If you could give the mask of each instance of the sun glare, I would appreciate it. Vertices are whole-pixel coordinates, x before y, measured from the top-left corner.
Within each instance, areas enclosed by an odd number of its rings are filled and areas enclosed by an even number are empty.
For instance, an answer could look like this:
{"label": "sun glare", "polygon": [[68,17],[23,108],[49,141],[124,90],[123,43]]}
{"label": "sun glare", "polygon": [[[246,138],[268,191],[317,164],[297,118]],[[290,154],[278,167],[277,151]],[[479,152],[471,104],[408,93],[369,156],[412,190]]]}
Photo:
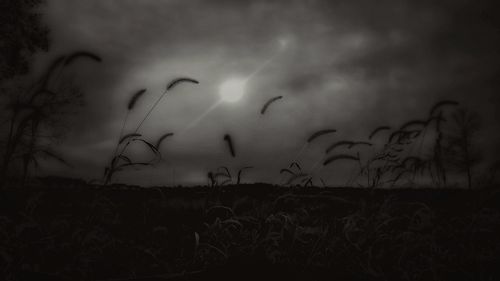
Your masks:
{"label": "sun glare", "polygon": [[222,100],[226,102],[236,102],[240,100],[244,95],[245,93],[245,89],[247,80],[246,79],[238,78],[233,78],[225,81],[221,84],[219,90],[219,94]]}

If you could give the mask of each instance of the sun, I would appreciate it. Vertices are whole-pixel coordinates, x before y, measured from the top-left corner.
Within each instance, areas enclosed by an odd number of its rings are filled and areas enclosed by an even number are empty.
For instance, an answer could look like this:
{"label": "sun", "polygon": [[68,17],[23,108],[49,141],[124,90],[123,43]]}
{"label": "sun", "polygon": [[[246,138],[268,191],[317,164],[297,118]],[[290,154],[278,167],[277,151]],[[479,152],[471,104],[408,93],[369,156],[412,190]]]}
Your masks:
{"label": "sun", "polygon": [[247,81],[246,79],[238,78],[232,78],[225,81],[220,85],[219,92],[220,97],[222,101],[229,102],[231,103],[239,101],[244,95]]}

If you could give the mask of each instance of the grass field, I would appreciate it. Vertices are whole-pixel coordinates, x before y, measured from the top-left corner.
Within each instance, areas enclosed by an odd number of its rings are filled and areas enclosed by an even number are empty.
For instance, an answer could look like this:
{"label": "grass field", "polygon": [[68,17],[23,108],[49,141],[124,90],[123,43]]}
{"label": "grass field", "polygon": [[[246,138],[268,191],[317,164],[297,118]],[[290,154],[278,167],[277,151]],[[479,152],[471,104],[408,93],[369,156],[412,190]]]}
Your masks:
{"label": "grass field", "polygon": [[13,188],[2,191],[0,198],[0,271],[7,280],[35,279],[40,280],[206,280],[213,277],[220,280],[284,279],[315,280],[325,277],[340,280],[498,280],[500,259],[500,193],[494,189],[471,190],[403,189],[381,190],[330,188],[287,188],[262,184],[217,187],[169,188],[144,188],[115,185],[106,187],[92,186],[76,181],[66,181],[22,188]]}

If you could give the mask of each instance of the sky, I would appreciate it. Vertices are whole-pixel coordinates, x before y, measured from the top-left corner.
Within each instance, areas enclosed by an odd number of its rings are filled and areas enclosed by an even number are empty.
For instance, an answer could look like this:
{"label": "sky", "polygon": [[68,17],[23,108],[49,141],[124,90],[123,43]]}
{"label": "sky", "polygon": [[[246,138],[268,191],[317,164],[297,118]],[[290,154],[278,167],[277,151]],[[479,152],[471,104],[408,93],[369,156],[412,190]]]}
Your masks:
{"label": "sky", "polygon": [[[142,185],[205,184],[207,172],[223,165],[235,171],[244,166],[254,166],[243,179],[247,182],[282,182],[279,170],[297,159],[306,170],[312,170],[331,184],[343,184],[357,166],[348,163],[316,169],[316,164],[323,159],[325,149],[330,143],[343,139],[366,140],[371,130],[380,125],[398,126],[409,119],[424,118],[433,104],[442,99],[453,99],[482,115],[484,128],[477,141],[491,152],[486,156],[499,155],[499,135],[495,126],[500,119],[497,109],[500,104],[498,81],[500,62],[500,26],[492,14],[494,2],[478,1],[414,1],[392,0],[372,1],[292,0],[288,1],[172,0],[49,0],[43,10],[45,23],[50,27],[51,47],[48,53],[41,53],[36,57],[35,71],[42,69],[51,57],[77,50],[90,50],[104,58],[101,64],[81,63],[72,73],[85,95],[85,105],[72,116],[69,133],[57,148],[72,165],[72,169],[47,163],[47,172],[99,180],[114,150],[130,97],[139,89],[147,89],[128,119],[126,132],[131,132],[171,80],[178,77],[192,77],[200,84],[183,84],[167,94],[139,131],[145,138],[154,141],[166,131],[176,134],[162,145],[163,162],[156,166],[117,174],[115,181]],[[234,103],[222,102],[197,122],[193,122],[220,100],[219,86],[234,77],[247,78],[244,98]],[[319,129],[338,129],[337,133],[321,138],[311,146],[303,147],[309,135]],[[223,139],[225,133],[233,136],[237,157],[230,157]],[[265,102],[276,95],[284,97],[271,105],[265,115],[258,113]],[[146,151],[136,148],[129,154],[136,159],[144,159]]]}

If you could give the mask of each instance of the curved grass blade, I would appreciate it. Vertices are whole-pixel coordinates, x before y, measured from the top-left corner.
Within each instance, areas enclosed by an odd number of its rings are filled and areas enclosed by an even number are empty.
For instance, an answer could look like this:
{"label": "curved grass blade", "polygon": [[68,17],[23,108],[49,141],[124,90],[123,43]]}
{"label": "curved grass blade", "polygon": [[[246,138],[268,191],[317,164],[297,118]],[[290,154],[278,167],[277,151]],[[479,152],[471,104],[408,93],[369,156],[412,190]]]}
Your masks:
{"label": "curved grass blade", "polygon": [[344,141],[339,141],[335,143],[334,143],[331,145],[326,149],[326,153],[327,153],[331,152],[334,148],[344,145],[350,146],[354,144],[354,142],[353,141],[349,141],[343,140]]}
{"label": "curved grass blade", "polygon": [[240,184],[241,183],[241,179],[242,173],[244,170],[251,169],[254,167],[252,166],[247,166],[242,168],[238,171],[237,178],[237,184]]}
{"label": "curved grass blade", "polygon": [[289,173],[291,175],[295,175],[295,173],[289,169],[285,169],[287,168],[283,169],[280,170],[280,174],[287,173]]}
{"label": "curved grass blade", "polygon": [[165,139],[174,135],[174,133],[167,133],[163,135],[158,139],[158,140],[156,144],[156,148],[159,150],[162,143]]}
{"label": "curved grass blade", "polygon": [[260,113],[263,115],[267,110],[270,105],[276,101],[283,98],[283,96],[277,96],[275,97],[274,97],[268,100],[261,109]]}
{"label": "curved grass blade", "polygon": [[289,168],[291,168],[295,167],[300,171],[302,171],[301,166],[296,162],[292,162],[289,166]]}
{"label": "curved grass blade", "polygon": [[223,170],[229,178],[230,176],[231,178],[231,174],[229,170],[226,166],[222,166],[217,169],[218,170]]}
{"label": "curved grass blade", "polygon": [[385,130],[389,130],[392,128],[388,126],[381,126],[379,127],[378,127],[374,130],[373,130],[369,136],[370,141],[377,133],[378,133]]}
{"label": "curved grass blade", "polygon": [[429,121],[430,120],[410,120],[402,125],[399,130],[401,131],[405,131],[408,127],[417,126],[426,127]]}
{"label": "curved grass blade", "polygon": [[324,161],[323,165],[325,166],[330,164],[335,161],[340,160],[354,160],[359,161],[359,158],[351,155],[343,154],[338,154],[340,155],[335,155],[328,158]]}
{"label": "curved grass blade", "polygon": [[439,109],[446,106],[456,106],[460,104],[456,101],[452,100],[443,100],[438,102],[431,108],[430,112],[430,116],[434,116],[434,113]]}
{"label": "curved grass blade", "polygon": [[191,78],[183,77],[182,78],[178,78],[173,80],[167,85],[166,90],[168,91],[172,89],[176,86],[181,83],[183,83],[187,82],[195,84],[199,84],[199,81],[196,80]]}
{"label": "curved grass blade", "polygon": [[124,136],[120,139],[119,144],[123,143],[126,140],[133,137],[141,137],[142,135],[138,133],[131,133],[129,134],[128,134]]}
{"label": "curved grass blade", "polygon": [[315,139],[321,136],[328,134],[334,133],[338,130],[332,129],[323,129],[325,130],[320,130],[314,133],[308,138],[307,142],[309,143],[313,141]]}
{"label": "curved grass blade", "polygon": [[128,103],[127,109],[130,110],[132,110],[135,105],[140,97],[146,92],[146,89],[142,89],[138,91],[131,97],[131,98]]}
{"label": "curved grass blade", "polygon": [[155,146],[149,142],[143,139],[137,138],[136,138],[131,141],[139,141],[147,145],[154,154],[158,156],[161,156],[161,154]]}
{"label": "curved grass blade", "polygon": [[77,51],[79,52],[75,52],[67,57],[64,62],[64,66],[68,66],[69,65],[77,59],[80,58],[87,58],[96,62],[102,62],[102,58],[95,54],[87,51]]}
{"label": "curved grass blade", "polygon": [[226,141],[228,147],[231,155],[233,157],[237,156],[235,154],[235,150],[233,144],[231,136],[229,134],[225,134],[227,135],[224,135],[224,141]]}
{"label": "curved grass blade", "polygon": [[290,184],[299,179],[309,176],[310,175],[303,173],[299,173],[301,174],[296,174],[290,177],[290,178],[286,183],[287,185]]}
{"label": "curved grass blade", "polygon": [[362,141],[358,142],[354,142],[347,147],[350,149],[355,146],[361,145],[372,146],[373,144],[369,142],[365,142]]}
{"label": "curved grass blade", "polygon": [[54,152],[50,150],[44,149],[46,150],[40,150],[40,152],[44,154],[50,158],[51,158],[58,161],[59,162],[69,167],[72,167],[63,157]]}

